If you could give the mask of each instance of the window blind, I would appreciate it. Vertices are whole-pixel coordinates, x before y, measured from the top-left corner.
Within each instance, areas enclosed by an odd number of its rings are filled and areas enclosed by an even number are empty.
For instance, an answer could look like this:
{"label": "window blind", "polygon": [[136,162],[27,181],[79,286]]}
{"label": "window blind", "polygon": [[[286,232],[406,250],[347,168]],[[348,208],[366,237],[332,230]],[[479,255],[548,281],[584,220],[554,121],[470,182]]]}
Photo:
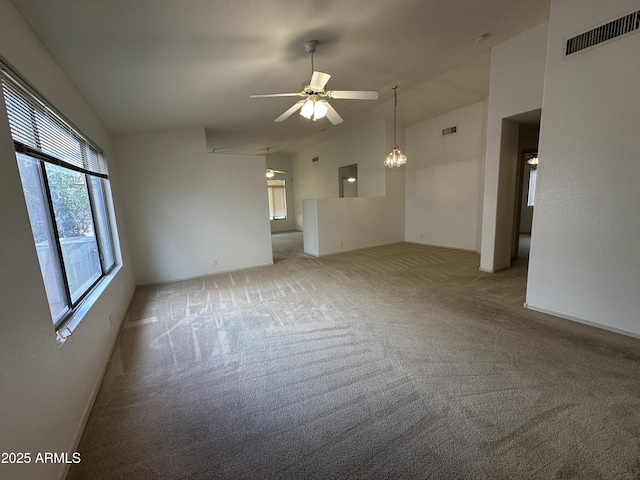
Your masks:
{"label": "window blind", "polygon": [[286,199],[285,180],[267,180],[269,205],[270,215],[270,219],[285,219],[287,216]]}
{"label": "window blind", "polygon": [[108,174],[107,164],[100,149],[95,146],[80,132],[73,127],[59,114],[42,100],[28,87],[11,75],[5,68],[1,68],[0,73],[4,98],[13,141],[27,150],[31,150],[43,155],[44,160],[83,172],[101,176],[106,178]]}

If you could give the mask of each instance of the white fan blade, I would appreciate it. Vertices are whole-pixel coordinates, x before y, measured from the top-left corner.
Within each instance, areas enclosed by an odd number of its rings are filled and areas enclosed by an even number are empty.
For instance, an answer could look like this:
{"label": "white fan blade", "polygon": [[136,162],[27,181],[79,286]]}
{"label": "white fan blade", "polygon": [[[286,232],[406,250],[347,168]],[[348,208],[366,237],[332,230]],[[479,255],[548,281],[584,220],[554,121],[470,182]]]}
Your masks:
{"label": "white fan blade", "polygon": [[377,100],[379,97],[379,93],[376,91],[360,91],[338,90],[334,90],[332,91],[327,91],[326,94],[327,97],[337,99],[347,99],[370,100]]}
{"label": "white fan blade", "polygon": [[327,83],[331,77],[329,74],[317,71],[314,71],[312,75],[311,81],[309,86],[312,91],[317,92],[322,91]]}
{"label": "white fan blade", "polygon": [[269,94],[254,94],[250,95],[250,98],[257,98],[278,97],[289,97],[298,96],[301,94],[298,92],[294,93],[289,93]]}
{"label": "white fan blade", "polygon": [[306,100],[301,100],[295,104],[289,109],[286,111],[280,116],[273,121],[277,122],[282,122],[302,107],[302,106]]}
{"label": "white fan blade", "polygon": [[328,102],[325,102],[326,105],[328,110],[327,111],[326,116],[333,125],[335,125],[339,124],[343,122],[343,119],[341,117],[335,110]]}

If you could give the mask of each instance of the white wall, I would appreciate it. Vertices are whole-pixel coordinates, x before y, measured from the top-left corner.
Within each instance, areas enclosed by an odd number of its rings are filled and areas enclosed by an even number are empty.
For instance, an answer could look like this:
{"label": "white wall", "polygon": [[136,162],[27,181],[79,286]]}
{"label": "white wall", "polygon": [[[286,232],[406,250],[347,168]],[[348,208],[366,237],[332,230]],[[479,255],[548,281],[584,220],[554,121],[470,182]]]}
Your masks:
{"label": "white wall", "polygon": [[287,172],[284,174],[276,174],[273,179],[280,180],[285,180],[285,185],[287,209],[287,218],[282,220],[270,220],[271,233],[296,230],[295,215],[295,209],[293,195],[293,174],[291,158],[289,155],[281,154],[270,154],[266,156],[266,165],[276,170]]}
{"label": "white wall", "polygon": [[527,303],[529,307],[640,336],[640,256],[637,251],[640,234],[640,196],[638,189],[640,174],[640,90],[637,83],[640,78],[640,32],[563,59],[563,39],[638,9],[638,0],[552,0],[540,144],[540,153],[527,292]]}
{"label": "white wall", "polygon": [[[293,168],[296,229],[302,230],[302,200],[310,198],[339,198],[339,181],[338,168],[358,163],[358,197],[373,197],[385,195],[386,183],[385,170],[382,164],[388,152],[385,153],[388,133],[386,119],[382,118],[300,152],[292,156]],[[318,162],[311,162],[314,157],[318,157]]]}
{"label": "white wall", "polygon": [[[476,251],[480,251],[481,208],[484,174],[486,102],[480,102],[411,126],[406,129],[407,146],[406,153],[409,159],[406,165],[406,179],[405,240],[410,242]],[[443,136],[442,130],[457,125],[457,133]]]}
{"label": "white wall", "polygon": [[[297,220],[303,224],[305,252],[315,255],[322,255],[403,241],[404,237],[404,167],[390,170],[383,165],[384,159],[392,147],[392,124],[388,119],[382,118],[294,156],[294,194],[297,212],[303,212],[310,217],[303,220],[303,214],[297,214]],[[339,198],[339,180],[338,167],[358,163],[358,198]],[[310,161],[315,156],[320,157],[318,162]],[[404,132],[400,130],[401,145]]]}
{"label": "white wall", "polygon": [[[122,250],[117,257],[124,262],[98,300],[88,310],[73,334],[58,348],[43,284],[3,103],[0,108],[0,402],[3,411],[0,429],[0,452],[74,452],[115,341],[119,327],[135,287],[130,265],[112,146],[109,133],[17,12],[9,0],[0,0],[0,54],[74,124],[104,150],[108,163]],[[32,464],[25,465],[0,464],[0,478],[15,479],[46,479],[63,478],[68,466],[57,464]],[[109,321],[110,314],[115,322],[112,327]]]}
{"label": "white wall", "polygon": [[[305,212],[314,207],[317,213],[311,217],[317,226],[318,240],[307,245],[307,240],[309,236],[307,232],[307,219],[305,219],[305,252],[317,256],[325,255],[363,248],[394,243],[403,241],[402,234],[404,223],[402,219],[402,211],[398,202],[393,202],[385,197],[377,197],[365,198],[354,197],[350,198],[312,199],[303,200]],[[317,243],[317,250],[313,249]]]}
{"label": "white wall", "polygon": [[123,201],[127,204],[126,217],[129,228],[137,284],[147,284],[189,278],[273,263],[271,245],[265,172],[265,158],[261,156],[207,154],[204,128],[118,136],[114,140],[122,182]]}
{"label": "white wall", "polygon": [[304,223],[303,238],[304,252],[311,255],[320,256],[320,250],[318,224],[318,199],[305,199],[302,203]]}
{"label": "white wall", "polygon": [[491,55],[490,89],[488,106],[483,211],[482,217],[481,270],[494,271],[508,267],[510,262],[517,164],[518,158],[518,125],[506,119],[513,116],[538,109],[542,106],[548,23],[546,22],[493,48]]}

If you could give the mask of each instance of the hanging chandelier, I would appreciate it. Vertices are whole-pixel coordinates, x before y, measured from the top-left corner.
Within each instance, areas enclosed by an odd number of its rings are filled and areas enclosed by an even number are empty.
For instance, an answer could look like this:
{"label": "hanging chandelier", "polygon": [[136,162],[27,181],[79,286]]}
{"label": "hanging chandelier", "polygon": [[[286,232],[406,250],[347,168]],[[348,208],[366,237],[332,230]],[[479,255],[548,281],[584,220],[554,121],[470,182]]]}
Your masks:
{"label": "hanging chandelier", "polygon": [[403,165],[407,162],[407,157],[401,151],[398,147],[397,142],[397,85],[393,87],[394,93],[394,145],[393,149],[386,158],[384,162],[385,166],[390,168],[399,167]]}

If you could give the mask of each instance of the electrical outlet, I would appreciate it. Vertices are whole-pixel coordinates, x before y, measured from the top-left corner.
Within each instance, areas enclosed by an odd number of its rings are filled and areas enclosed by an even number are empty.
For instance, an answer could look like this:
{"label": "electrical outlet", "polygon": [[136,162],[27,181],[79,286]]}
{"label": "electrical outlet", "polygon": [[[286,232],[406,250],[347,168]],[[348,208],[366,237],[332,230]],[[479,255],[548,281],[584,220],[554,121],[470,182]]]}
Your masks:
{"label": "electrical outlet", "polygon": [[217,258],[215,258],[212,260],[213,266],[217,266],[218,263]]}
{"label": "electrical outlet", "polygon": [[342,239],[339,243],[340,247],[344,246],[343,245],[343,243]]}
{"label": "electrical outlet", "polygon": [[111,328],[113,328],[114,321],[113,316],[114,315],[109,315],[109,323]]}

